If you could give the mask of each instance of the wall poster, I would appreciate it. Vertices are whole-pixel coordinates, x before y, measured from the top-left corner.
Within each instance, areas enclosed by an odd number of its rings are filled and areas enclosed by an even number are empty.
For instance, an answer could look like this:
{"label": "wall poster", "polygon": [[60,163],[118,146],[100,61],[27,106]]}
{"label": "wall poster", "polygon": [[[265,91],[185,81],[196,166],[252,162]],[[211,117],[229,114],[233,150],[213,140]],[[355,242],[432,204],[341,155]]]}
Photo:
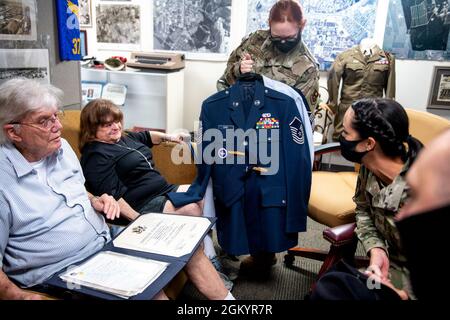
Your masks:
{"label": "wall poster", "polygon": [[159,0],[153,2],[153,23],[154,25],[153,46],[155,50],[162,50],[181,51],[185,52],[189,58],[198,59],[220,58],[222,55],[225,60],[228,56],[230,37],[231,11],[231,0],[185,0],[181,1]]}

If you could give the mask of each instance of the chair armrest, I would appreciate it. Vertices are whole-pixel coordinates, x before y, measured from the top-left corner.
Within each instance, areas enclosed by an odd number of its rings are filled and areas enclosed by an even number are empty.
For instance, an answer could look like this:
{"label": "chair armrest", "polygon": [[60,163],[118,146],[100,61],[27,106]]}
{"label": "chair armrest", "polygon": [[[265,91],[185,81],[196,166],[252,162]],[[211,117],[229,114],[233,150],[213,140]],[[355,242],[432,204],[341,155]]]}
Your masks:
{"label": "chair armrest", "polygon": [[349,223],[332,228],[328,228],[323,231],[323,235],[324,239],[337,246],[344,245],[352,242],[354,238],[355,234],[354,232],[356,228],[356,223]]}
{"label": "chair armrest", "polygon": [[314,150],[315,155],[319,155],[324,154],[335,152],[340,150],[340,143],[338,142],[331,142],[333,143],[329,143],[321,145],[315,147]]}
{"label": "chair armrest", "polygon": [[[190,144],[182,145],[172,142],[162,142],[161,144],[153,146],[152,150],[155,166],[162,176],[170,183],[179,185],[186,184],[191,184],[196,175],[196,166],[192,158],[192,154],[193,146]],[[172,158],[172,152],[176,146],[182,147],[178,150],[175,153],[183,158],[179,160],[184,160],[186,157],[187,163],[175,164]]]}

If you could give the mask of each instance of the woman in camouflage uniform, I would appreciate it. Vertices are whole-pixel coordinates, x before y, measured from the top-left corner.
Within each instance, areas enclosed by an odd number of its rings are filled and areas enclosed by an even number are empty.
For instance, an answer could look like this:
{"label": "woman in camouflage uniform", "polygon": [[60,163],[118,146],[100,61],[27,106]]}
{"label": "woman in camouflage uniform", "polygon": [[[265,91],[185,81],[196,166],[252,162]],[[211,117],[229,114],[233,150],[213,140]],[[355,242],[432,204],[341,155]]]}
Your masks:
{"label": "woman in camouflage uniform", "polygon": [[[217,83],[217,90],[223,90],[234,84],[239,76],[245,73],[254,72],[284,83],[302,92],[312,112],[318,103],[319,92],[319,72],[317,62],[301,39],[302,31],[306,23],[302,9],[297,1],[289,0],[280,0],[272,7],[269,16],[269,22],[270,30],[259,30],[246,37],[237,49],[231,53],[225,72]],[[240,267],[241,273],[247,273],[253,276],[266,276],[276,261],[274,253],[261,252],[243,260]]]}
{"label": "woman in camouflage uniform", "polygon": [[364,99],[356,102],[345,113],[343,124],[344,130],[340,138],[342,156],[350,161],[362,164],[359,174],[354,200],[356,204],[356,220],[357,226],[356,233],[370,259],[370,271],[379,274],[384,281],[390,281],[396,288],[403,289],[410,293],[408,272],[405,267],[405,259],[402,253],[399,233],[394,222],[395,217],[407,198],[407,187],[405,179],[405,175],[423,145],[409,134],[409,122],[406,112],[400,104],[391,99]]}
{"label": "woman in camouflage uniform", "polygon": [[217,83],[217,90],[223,90],[234,84],[237,78],[242,74],[251,71],[282,82],[301,91],[306,98],[310,108],[313,112],[318,102],[319,92],[319,72],[317,62],[304,43],[301,38],[302,31],[306,23],[302,9],[297,1],[289,0],[279,0],[271,9],[269,17],[270,30],[259,30],[246,37],[237,49],[231,53],[225,72]]}

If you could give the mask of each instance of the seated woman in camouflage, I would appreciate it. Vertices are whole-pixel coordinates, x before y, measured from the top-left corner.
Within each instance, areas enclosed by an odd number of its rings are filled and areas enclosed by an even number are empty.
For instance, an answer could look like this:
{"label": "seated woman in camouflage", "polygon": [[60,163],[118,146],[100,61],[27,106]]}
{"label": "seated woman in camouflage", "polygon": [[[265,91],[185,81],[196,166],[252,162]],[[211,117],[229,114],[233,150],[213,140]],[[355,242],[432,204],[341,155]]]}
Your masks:
{"label": "seated woman in camouflage", "polygon": [[393,285],[399,289],[403,289],[410,293],[409,278],[401,248],[400,237],[394,221],[396,215],[405,202],[408,190],[405,179],[405,175],[422,147],[421,142],[409,135],[409,121],[403,106],[391,99],[364,99],[356,102],[345,113],[343,124],[344,130],[340,138],[342,156],[350,161],[362,164],[359,174],[354,200],[356,204],[356,233],[370,258],[370,270],[380,275],[382,280],[391,281]]}

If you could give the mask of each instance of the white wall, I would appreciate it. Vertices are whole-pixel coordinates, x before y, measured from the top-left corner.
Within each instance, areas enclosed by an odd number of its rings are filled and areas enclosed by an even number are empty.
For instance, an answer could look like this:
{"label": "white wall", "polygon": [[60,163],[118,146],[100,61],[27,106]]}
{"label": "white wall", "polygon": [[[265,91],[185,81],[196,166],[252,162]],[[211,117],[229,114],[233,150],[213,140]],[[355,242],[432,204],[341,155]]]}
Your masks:
{"label": "white wall", "polygon": [[187,61],[185,72],[185,82],[184,121],[184,127],[189,130],[194,130],[193,123],[199,119],[200,112],[202,101],[216,92],[216,81],[220,78],[224,71],[227,62],[215,62],[193,61]]}

